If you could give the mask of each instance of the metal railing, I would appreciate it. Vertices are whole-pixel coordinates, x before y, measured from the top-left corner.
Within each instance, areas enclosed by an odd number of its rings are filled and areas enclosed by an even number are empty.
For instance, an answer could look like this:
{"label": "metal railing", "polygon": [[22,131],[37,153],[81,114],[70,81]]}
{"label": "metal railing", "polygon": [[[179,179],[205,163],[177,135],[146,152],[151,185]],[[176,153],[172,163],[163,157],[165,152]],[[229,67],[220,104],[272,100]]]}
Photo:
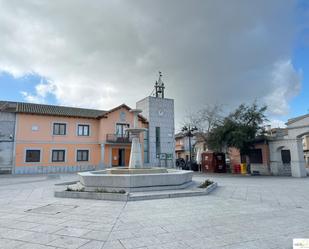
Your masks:
{"label": "metal railing", "polygon": [[181,151],[185,150],[184,145],[176,145],[175,148],[176,151]]}
{"label": "metal railing", "polygon": [[132,141],[132,139],[128,136],[130,135],[124,134],[107,134],[106,137],[106,141],[112,143],[131,143]]}

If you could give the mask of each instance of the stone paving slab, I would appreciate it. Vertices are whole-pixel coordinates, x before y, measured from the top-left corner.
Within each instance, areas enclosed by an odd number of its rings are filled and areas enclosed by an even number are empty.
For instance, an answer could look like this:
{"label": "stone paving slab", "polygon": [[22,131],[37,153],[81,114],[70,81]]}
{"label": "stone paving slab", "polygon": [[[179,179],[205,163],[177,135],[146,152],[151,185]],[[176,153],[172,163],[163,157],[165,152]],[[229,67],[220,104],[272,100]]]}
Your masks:
{"label": "stone paving slab", "polygon": [[309,238],[309,178],[299,179],[284,177],[248,177],[224,175],[213,175],[195,174],[194,179],[201,182],[208,178],[217,182],[220,186],[207,196],[202,196],[167,199],[149,200],[134,202],[119,202],[96,200],[68,199],[61,199],[53,197],[53,191],[59,187],[53,184],[73,181],[78,178],[74,175],[65,174],[55,178],[47,178],[43,176],[36,176],[0,177],[0,249],[8,249],[54,249],[77,248],[81,249],[140,248],[152,249],[159,248],[203,248],[221,249],[240,248],[279,249],[292,248],[292,239],[297,237]]}

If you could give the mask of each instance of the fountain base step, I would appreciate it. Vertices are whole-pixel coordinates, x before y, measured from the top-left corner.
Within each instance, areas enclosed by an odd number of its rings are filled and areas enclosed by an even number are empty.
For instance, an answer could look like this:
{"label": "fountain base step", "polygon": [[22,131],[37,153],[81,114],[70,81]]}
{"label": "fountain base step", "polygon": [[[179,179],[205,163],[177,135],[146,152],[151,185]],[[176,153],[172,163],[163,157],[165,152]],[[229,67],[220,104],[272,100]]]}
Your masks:
{"label": "fountain base step", "polygon": [[204,189],[199,187],[199,182],[192,181],[193,171],[189,171],[161,168],[145,168],[135,169],[121,167],[109,169],[89,172],[82,172],[78,173],[80,181],[75,184],[66,186],[65,190],[63,185],[61,190],[55,191],[55,197],[72,198],[98,199],[105,200],[128,201],[170,198],[190,196],[206,195],[216,187],[216,182]]}
{"label": "fountain base step", "polygon": [[172,198],[187,197],[208,195],[211,192],[217,187],[217,183],[212,184],[206,188],[202,189],[197,187],[199,183],[193,181],[193,185],[191,185],[185,189],[174,190],[152,191],[143,192],[123,193],[112,193],[90,192],[69,191],[65,190],[58,190],[54,192],[55,197],[66,198],[94,199],[99,200],[123,201],[137,201],[146,200],[161,199]]}

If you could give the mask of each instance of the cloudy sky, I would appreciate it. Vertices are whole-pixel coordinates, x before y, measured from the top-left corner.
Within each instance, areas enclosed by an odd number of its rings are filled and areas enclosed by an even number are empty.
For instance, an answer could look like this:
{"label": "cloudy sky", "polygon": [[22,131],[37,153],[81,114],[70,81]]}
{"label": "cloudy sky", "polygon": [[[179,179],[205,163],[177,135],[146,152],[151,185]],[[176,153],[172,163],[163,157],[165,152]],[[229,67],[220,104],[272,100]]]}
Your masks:
{"label": "cloudy sky", "polygon": [[269,106],[269,115],[275,127],[290,117],[307,113],[309,108],[309,3],[305,0],[261,0],[257,1],[239,0],[191,0],[155,0],[151,1],[137,0],[94,0],[90,1],[78,0],[0,0],[0,99],[108,109],[124,103],[134,107],[136,101],[150,95],[159,70],[163,72],[163,79],[167,87],[166,96],[175,99],[176,124],[179,124],[185,115],[208,104],[223,104],[225,111],[243,102],[250,102],[256,100]]}

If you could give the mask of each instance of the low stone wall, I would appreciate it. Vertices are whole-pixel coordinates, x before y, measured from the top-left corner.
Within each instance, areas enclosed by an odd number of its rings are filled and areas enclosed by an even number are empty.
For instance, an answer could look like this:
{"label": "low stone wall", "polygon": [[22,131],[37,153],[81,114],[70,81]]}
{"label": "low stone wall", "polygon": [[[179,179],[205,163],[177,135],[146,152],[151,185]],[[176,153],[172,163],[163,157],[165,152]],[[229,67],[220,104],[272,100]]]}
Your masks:
{"label": "low stone wall", "polygon": [[251,174],[256,174],[257,172],[261,175],[270,175],[270,172],[268,166],[263,164],[250,164],[250,168]]}
{"label": "low stone wall", "polygon": [[291,176],[291,165],[289,164],[283,164],[276,162],[272,162],[270,166],[271,170],[271,174],[277,176]]}
{"label": "low stone wall", "polygon": [[82,191],[84,192],[74,191],[69,191],[65,190],[59,191],[59,190],[54,192],[54,196],[60,198],[67,198],[90,199],[100,200],[121,201],[135,201],[146,200],[161,199],[172,198],[185,197],[200,196],[207,195],[217,188],[217,183],[215,182],[204,189],[202,188],[187,189],[181,190],[157,191],[155,192],[149,191],[141,193],[126,193],[122,194],[118,193],[108,193],[90,192]]}

